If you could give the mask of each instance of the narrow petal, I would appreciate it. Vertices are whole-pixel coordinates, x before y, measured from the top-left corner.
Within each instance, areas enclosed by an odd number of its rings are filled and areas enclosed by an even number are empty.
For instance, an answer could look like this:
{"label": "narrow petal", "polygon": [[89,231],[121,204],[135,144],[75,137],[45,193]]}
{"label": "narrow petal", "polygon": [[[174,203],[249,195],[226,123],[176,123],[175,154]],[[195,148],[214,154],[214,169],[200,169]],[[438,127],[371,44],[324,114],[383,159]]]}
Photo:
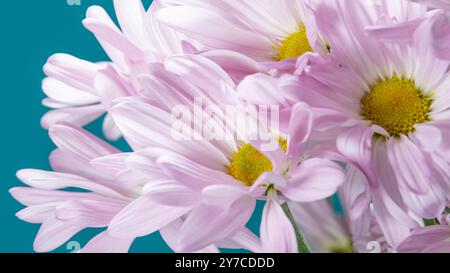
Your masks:
{"label": "narrow petal", "polygon": [[84,229],[84,227],[74,224],[70,222],[61,221],[53,217],[48,219],[42,224],[36,237],[34,243],[33,247],[36,252],[49,252],[54,250],[66,242],[78,232]]}
{"label": "narrow petal", "polygon": [[410,233],[412,229],[417,227],[418,225],[407,213],[404,209],[400,208],[387,194],[381,186],[379,188],[373,190],[373,202],[374,214],[382,230],[387,242],[392,246],[395,246],[405,239]]}
{"label": "narrow petal", "polygon": [[292,158],[298,158],[303,153],[304,145],[308,140],[311,134],[313,128],[313,124],[314,116],[312,111],[304,104],[298,104],[293,107],[289,128],[289,132],[288,147],[287,151],[288,155]]}
{"label": "narrow petal", "polygon": [[373,185],[377,181],[372,168],[371,153],[371,145],[373,133],[373,129],[369,127],[355,127],[350,129],[338,136],[337,142],[336,144],[339,152],[345,156],[349,162],[360,169],[365,175],[368,179],[369,184]]}
{"label": "narrow petal", "polygon": [[364,213],[368,212],[370,204],[370,197],[368,191],[367,185],[367,180],[361,172],[356,168],[352,166],[348,166],[346,170],[346,181],[345,183],[340,191],[340,196],[348,214],[350,219],[356,220]]}
{"label": "narrow petal", "polygon": [[291,223],[285,214],[278,202],[274,200],[268,200],[264,208],[263,213],[260,230],[260,234],[263,250],[270,253],[298,253],[297,242],[295,231]]}
{"label": "narrow petal", "polygon": [[120,153],[116,148],[90,133],[85,130],[75,126],[67,124],[58,124],[51,127],[49,131],[50,136],[53,141],[61,150],[70,152],[75,154],[79,156],[87,161],[100,157],[111,154]]}
{"label": "narrow petal", "polygon": [[145,23],[145,10],[141,0],[114,0],[114,6],[118,20],[120,24],[121,29],[125,36],[129,39],[134,43],[138,45],[145,46],[145,37],[146,37],[144,29]]}
{"label": "narrow petal", "polygon": [[220,241],[230,236],[232,236],[247,224],[252,214],[256,204],[255,200],[252,198],[244,197],[237,201],[231,206],[225,208],[214,206],[202,205],[193,210],[184,223],[180,231],[180,235],[177,246],[179,251],[183,252],[196,250]]}
{"label": "narrow petal", "polygon": [[259,253],[263,252],[262,245],[260,239],[251,231],[247,228],[243,228],[233,236],[229,238],[225,239],[217,244],[222,248],[241,249],[245,249],[250,251],[254,253]]}
{"label": "narrow petal", "polygon": [[438,226],[433,226],[419,229],[412,232],[410,236],[403,241],[397,246],[396,250],[401,253],[415,253],[420,252],[426,248],[438,243],[450,239],[450,227],[443,225],[436,225]]}
{"label": "narrow petal", "polygon": [[289,199],[300,202],[308,202],[315,201],[326,198],[334,194],[338,188],[345,180],[345,176],[341,166],[331,161],[324,159],[309,159],[302,162],[299,166],[294,168],[291,173],[291,177],[286,185],[286,189],[282,190],[283,194]]}
{"label": "narrow petal", "polygon": [[60,122],[67,122],[79,126],[84,126],[90,123],[98,118],[103,115],[105,111],[104,107],[100,104],[95,104],[93,105],[77,107],[70,107],[52,110],[46,113],[41,119],[41,126],[47,129],[56,124]]}
{"label": "narrow petal", "polygon": [[134,238],[128,238],[122,239],[111,236],[108,231],[104,231],[96,236],[87,243],[78,253],[127,253],[130,247],[134,240]]}
{"label": "narrow petal", "polygon": [[125,208],[113,218],[108,228],[111,235],[118,238],[131,238],[144,236],[153,233],[178,218],[187,213],[190,209],[185,207],[174,207],[162,205],[154,202],[146,196],[141,196]]}
{"label": "narrow petal", "polygon": [[21,181],[32,187],[40,189],[49,190],[54,190],[74,187],[75,188],[87,190],[99,193],[107,196],[118,197],[122,197],[122,195],[111,189],[101,184],[96,183],[82,177],[71,174],[64,173],[50,172],[38,170],[29,169],[26,169],[18,171],[17,176]]}
{"label": "narrow petal", "polygon": [[121,172],[125,170],[127,168],[126,164],[126,160],[132,156],[132,153],[118,153],[116,154],[107,155],[105,156],[96,158],[90,161],[90,164],[100,171],[110,173],[114,175],[116,175]]}
{"label": "narrow petal", "polygon": [[[176,251],[178,249],[177,244],[179,233],[181,228],[183,224],[184,223],[182,219],[178,219],[164,227],[160,230],[161,235],[164,240],[172,250]],[[220,253],[219,249],[214,245],[210,245],[206,247],[195,251],[192,252],[194,253]]]}
{"label": "narrow petal", "polygon": [[146,196],[153,201],[154,201],[163,205],[181,207],[188,207],[193,206],[201,200],[201,197],[199,193],[174,180],[163,180],[161,181],[153,181],[145,186],[144,191]]}
{"label": "narrow petal", "polygon": [[248,193],[248,189],[246,187],[236,184],[236,186],[232,185],[212,185],[207,187],[202,190],[202,199],[204,204],[215,206],[213,205],[224,207],[229,206],[239,199],[244,195]]}
{"label": "narrow petal", "polygon": [[[240,51],[260,60],[270,59],[272,43],[265,37],[249,30],[243,28],[239,28],[230,23],[219,14],[213,10],[199,7],[189,6],[176,6],[162,9],[158,13],[158,19],[169,26],[196,39],[203,44],[212,48],[219,48]],[[202,28],[201,32],[197,31]]]}
{"label": "narrow petal", "polygon": [[388,143],[387,152],[389,161],[395,171],[394,173],[398,182],[401,186],[405,187],[418,194],[426,194],[430,189],[428,182],[431,177],[430,171],[427,165],[427,161],[422,151],[412,142],[406,137],[402,137],[400,141],[396,139],[390,139]]}

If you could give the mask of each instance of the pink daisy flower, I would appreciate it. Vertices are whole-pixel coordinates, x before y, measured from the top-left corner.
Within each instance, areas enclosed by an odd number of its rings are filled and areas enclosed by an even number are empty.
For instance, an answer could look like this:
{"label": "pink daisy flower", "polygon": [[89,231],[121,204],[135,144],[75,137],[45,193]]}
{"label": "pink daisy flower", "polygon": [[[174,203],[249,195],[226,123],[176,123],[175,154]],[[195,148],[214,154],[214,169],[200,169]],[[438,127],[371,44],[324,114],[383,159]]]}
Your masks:
{"label": "pink daisy flower", "polygon": [[430,24],[422,24],[415,34],[415,39],[410,43],[398,45],[382,42],[368,35],[365,28],[376,24],[379,18],[392,18],[389,20],[410,21],[423,15],[426,11],[418,5],[406,2],[379,1],[379,5],[357,2],[353,3],[338,0],[316,6],[319,27],[324,29],[323,35],[333,46],[330,58],[322,59],[311,65],[303,76],[286,81],[283,85],[288,94],[297,94],[299,100],[307,102],[314,107],[323,109],[323,124],[316,127],[324,132],[323,137],[337,138],[337,149],[344,157],[340,159],[349,162],[360,168],[367,177],[374,209],[374,213],[389,243],[394,246],[408,235],[410,229],[418,225],[408,217],[410,212],[427,219],[440,215],[445,207],[450,191],[450,178],[447,172],[450,160],[447,155],[449,131],[448,76],[449,62],[435,57],[432,50],[426,45]]}
{"label": "pink daisy flower", "polygon": [[[156,203],[150,199],[146,198],[143,191],[146,187],[149,177],[143,176],[127,167],[127,160],[132,154],[123,153],[80,128],[70,125],[58,124],[50,127],[50,136],[58,147],[50,156],[50,162],[54,171],[47,171],[28,169],[21,170],[17,174],[18,178],[30,187],[16,187],[10,191],[14,198],[27,207],[17,213],[17,217],[24,221],[35,224],[42,224],[34,243],[34,249],[38,252],[49,252],[59,247],[76,234],[86,228],[102,228],[107,227],[119,217],[122,210],[129,210],[140,204],[146,208],[145,212],[138,221],[134,223],[137,228],[142,223],[147,223],[147,227],[151,226],[148,234],[159,231],[168,245],[174,249],[175,244],[186,209]],[[79,252],[87,252],[102,253],[109,252],[127,252],[135,238],[125,234],[113,235],[106,229],[90,240]],[[245,228],[228,238],[224,238],[222,247],[233,248],[249,248],[256,252],[261,248],[258,238]],[[202,249],[194,249],[199,252],[219,252],[218,246],[210,245]],[[156,180],[157,175],[153,174],[152,179]],[[77,189],[70,191],[66,188]]]}
{"label": "pink daisy flower", "polygon": [[[190,99],[200,95],[208,102],[220,101],[219,107],[230,105],[239,105],[239,101],[235,94],[236,85],[231,79],[218,65],[206,58],[199,56],[169,57],[170,68],[179,78],[160,73],[159,78],[164,84],[165,95],[155,104],[167,107],[154,106],[140,99],[124,99],[109,111],[127,140],[137,152],[129,161],[130,167],[151,177],[155,174],[154,167],[158,167],[170,179],[153,183],[146,188],[146,197],[166,205],[176,206],[189,212],[181,227],[176,246],[177,251],[190,251],[217,243],[243,229],[251,216],[257,199],[267,199],[261,226],[262,251],[273,252],[297,252],[295,232],[290,220],[286,216],[281,205],[287,199],[302,202],[316,201],[330,196],[335,192],[344,179],[342,168],[332,161],[318,158],[303,158],[304,150],[313,126],[313,114],[306,105],[299,104],[294,107],[288,136],[282,135],[274,151],[264,151],[263,141],[250,141],[240,140],[235,136],[243,136],[238,127],[226,128],[226,135],[235,137],[224,140],[203,138],[203,132],[193,128],[200,139],[175,140],[172,136],[172,126],[178,121],[170,112],[171,106],[180,104],[192,107]],[[153,229],[150,222],[145,225],[136,225],[148,208],[142,203],[121,212],[113,221],[109,229],[112,235],[127,234],[131,236],[143,236]],[[140,78],[149,82],[150,78],[142,74]],[[183,81],[188,81],[189,85],[183,85]],[[190,122],[185,125],[190,128]]]}
{"label": "pink daisy flower", "polygon": [[[89,165],[92,159],[119,152],[118,150],[83,130],[69,125],[60,124],[50,127],[50,136],[58,148],[50,155],[50,162],[54,171],[47,171],[28,169],[22,170],[17,173],[18,178],[30,187],[14,188],[10,191],[14,198],[27,207],[17,213],[17,217],[24,221],[35,224],[42,224],[34,242],[34,249],[38,252],[47,252],[55,249],[64,243],[77,233],[86,228],[97,228],[107,226],[113,217],[132,200],[132,188],[124,180],[118,179],[110,172],[100,172]],[[83,248],[81,252],[126,252],[135,238],[118,239],[105,231],[95,237]],[[65,191],[66,188],[76,188],[84,191]]]}
{"label": "pink daisy flower", "polygon": [[310,52],[327,53],[327,46],[320,36],[316,25],[314,16],[308,7],[309,0],[294,1],[288,0],[277,1],[263,0],[241,0],[237,1],[221,0],[217,1],[165,0],[172,5],[158,11],[157,16],[160,21],[180,32],[200,42],[210,49],[227,49],[239,52],[260,62],[265,63],[270,67],[282,69],[292,69],[298,57]]}
{"label": "pink daisy flower", "polygon": [[[131,81],[133,71],[138,70],[140,64],[152,62],[161,62],[167,56],[195,50],[182,36],[157,22],[153,13],[160,7],[159,1],[154,1],[149,10],[145,10],[141,0],[115,0],[114,4],[121,30],[116,26],[104,9],[98,6],[93,6],[88,9],[86,18],[83,22],[86,28],[93,32],[112,61],[111,63],[93,63],[64,54],[57,54],[51,56],[44,67],[46,77],[41,86],[48,97],[42,102],[46,106],[54,109],[43,116],[41,124],[45,129],[60,121],[64,121],[81,126],[87,125],[104,114],[114,98],[136,95]],[[121,135],[111,118],[107,114],[103,124],[103,130],[107,138],[111,140],[117,140]],[[220,59],[220,53],[211,55],[219,55],[215,58]]]}
{"label": "pink daisy flower", "polygon": [[[47,78],[43,80],[42,88],[48,97],[42,102],[46,106],[54,109],[43,116],[41,124],[45,129],[60,121],[64,121],[81,126],[86,125],[100,117],[107,112],[113,100],[120,97],[135,96],[142,87],[135,79],[142,71],[148,72],[147,65],[154,63],[163,63],[166,57],[186,53],[198,53],[214,61],[220,65],[237,81],[250,74],[261,71],[256,62],[245,56],[228,50],[218,50],[203,52],[198,51],[200,44],[190,42],[181,34],[161,24],[155,17],[155,12],[165,5],[158,1],[154,1],[147,12],[140,0],[115,0],[114,4],[121,30],[116,26],[104,9],[98,6],[93,6],[88,9],[86,18],[83,22],[84,26],[94,34],[110,58],[112,62],[98,63],[92,63],[64,54],[56,54],[50,58],[44,68]],[[107,139],[116,140],[122,136],[110,116],[106,114],[103,125],[103,130]]]}

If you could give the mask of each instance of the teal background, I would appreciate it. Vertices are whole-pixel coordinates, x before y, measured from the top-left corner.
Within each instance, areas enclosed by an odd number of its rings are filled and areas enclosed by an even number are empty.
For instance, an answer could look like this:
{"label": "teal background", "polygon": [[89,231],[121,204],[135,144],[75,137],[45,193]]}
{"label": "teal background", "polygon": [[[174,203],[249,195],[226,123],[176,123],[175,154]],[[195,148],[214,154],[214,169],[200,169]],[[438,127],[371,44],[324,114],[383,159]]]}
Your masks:
{"label": "teal background", "polygon": [[[33,241],[39,226],[23,222],[15,217],[15,213],[23,207],[10,196],[8,189],[22,185],[15,175],[16,171],[23,168],[32,168],[49,170],[48,155],[55,147],[49,139],[46,131],[40,127],[40,117],[48,110],[40,104],[44,96],[41,90],[41,82],[44,77],[42,67],[49,56],[55,53],[67,53],[94,62],[108,59],[92,34],[83,28],[81,22],[88,7],[92,5],[102,5],[114,19],[113,0],[81,0],[81,6],[69,6],[65,0],[43,0],[23,1],[10,0],[2,2],[0,21],[2,29],[1,50],[1,100],[0,113],[2,127],[0,137],[2,147],[0,155],[0,252],[33,252]],[[137,240],[130,251],[134,252],[171,252],[157,233]],[[83,245],[100,230],[85,230],[70,240],[76,241]],[[253,230],[257,231],[261,212],[261,204],[249,225]],[[100,136],[100,121],[89,126],[89,130]],[[128,148],[122,140],[113,144],[124,150]],[[56,252],[71,252],[67,245],[63,245]],[[148,0],[143,2],[148,6],[152,1]]]}

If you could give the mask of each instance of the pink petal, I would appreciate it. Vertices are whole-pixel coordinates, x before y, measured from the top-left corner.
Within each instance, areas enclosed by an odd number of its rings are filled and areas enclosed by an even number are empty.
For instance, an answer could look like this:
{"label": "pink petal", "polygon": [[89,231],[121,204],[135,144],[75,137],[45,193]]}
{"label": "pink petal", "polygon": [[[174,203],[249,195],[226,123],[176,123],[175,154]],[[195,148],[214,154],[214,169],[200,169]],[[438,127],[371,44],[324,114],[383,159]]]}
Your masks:
{"label": "pink petal", "polygon": [[302,162],[299,166],[294,168],[291,172],[291,177],[288,182],[286,188],[281,190],[286,197],[292,200],[300,202],[308,202],[315,201],[326,198],[334,194],[338,188],[345,180],[345,176],[341,167],[337,164],[331,161],[324,159],[309,159]]}
{"label": "pink petal", "polygon": [[244,197],[237,201],[231,206],[225,208],[221,207],[202,205],[193,210],[186,220],[181,229],[177,244],[178,250],[183,252],[196,250],[217,242],[234,235],[240,229],[246,225],[252,214],[256,204],[255,200],[252,198]]}
{"label": "pink petal", "polygon": [[232,177],[228,175],[225,171],[220,171],[213,169],[211,169],[185,158],[174,153],[168,152],[158,158],[157,163],[168,175],[179,182],[184,184],[189,188],[198,190],[213,184],[233,184],[235,183]]}
{"label": "pink petal", "polygon": [[102,128],[105,135],[105,136],[108,140],[115,141],[119,140],[122,136],[122,133],[116,125],[113,119],[112,118],[109,114],[107,114],[103,122]]}
{"label": "pink petal", "polygon": [[130,247],[134,240],[134,238],[119,239],[111,236],[108,231],[104,231],[96,236],[87,243],[78,253],[127,253]]}
{"label": "pink petal", "polygon": [[63,244],[80,231],[84,229],[84,227],[76,225],[70,222],[61,221],[53,217],[48,219],[42,224],[36,237],[34,243],[33,247],[36,252],[49,252],[54,250]]}
{"label": "pink petal", "polygon": [[186,140],[177,141],[173,139],[172,134],[173,126],[177,121],[174,116],[158,107],[148,104],[139,99],[128,99],[120,103],[111,109],[110,112],[114,119],[116,124],[122,132],[128,142],[134,150],[139,150],[151,147],[160,147],[189,157],[196,160],[206,166],[218,168],[222,167],[227,164],[227,159],[220,150],[209,142],[204,141]]}
{"label": "pink petal", "polygon": [[[47,61],[43,69],[48,78],[52,78],[80,91],[82,91],[83,97],[87,98],[90,97],[83,93],[90,93],[91,99],[96,96],[96,92],[94,88],[94,78],[101,65],[92,63],[72,56],[67,54],[53,54]],[[58,96],[57,100],[62,99]]]}
{"label": "pink petal", "polygon": [[346,170],[346,181],[343,186],[340,192],[340,196],[348,214],[351,220],[355,220],[359,218],[363,213],[367,213],[369,209],[370,203],[370,197],[368,191],[367,179],[365,177],[358,169],[352,166],[348,166]]}
{"label": "pink petal", "polygon": [[[103,25],[107,28],[111,29],[111,31],[115,32],[120,33],[120,31],[112,20],[108,15],[104,9],[98,6],[92,6],[87,9],[86,14],[86,21],[87,25],[94,22],[97,24]],[[124,57],[124,52],[117,48],[115,45],[108,42],[108,39],[104,39],[101,34],[94,33],[99,42],[102,46],[110,58],[115,63],[119,66],[126,71],[128,68],[128,60]]]}
{"label": "pink petal", "polygon": [[415,253],[420,252],[426,248],[431,247],[436,244],[449,239],[450,237],[450,227],[443,225],[433,226],[429,227],[421,228],[411,233],[411,235],[399,244],[396,249],[398,252],[405,253],[413,252]]}
{"label": "pink petal", "polygon": [[418,194],[426,194],[430,189],[428,183],[431,177],[430,171],[427,165],[427,161],[422,151],[406,137],[402,137],[401,140],[393,139],[389,139],[387,150],[388,159],[395,171],[394,173],[400,185]]}
{"label": "pink petal", "polygon": [[446,240],[432,245],[428,247],[423,250],[423,253],[446,253],[446,254],[450,253],[450,240]]}
{"label": "pink petal", "polygon": [[[253,57],[259,58],[259,60],[271,58],[270,51],[272,44],[266,37],[249,30],[238,28],[223,18],[222,16],[211,9],[189,6],[175,6],[162,9],[158,13],[158,19],[169,26],[191,37],[205,45],[212,48],[216,48],[227,49],[237,51],[242,51]],[[197,30],[202,29],[201,33]]]}
{"label": "pink petal", "polygon": [[422,150],[426,152],[432,152],[440,147],[443,141],[443,137],[440,128],[430,125],[422,124],[416,126],[416,131],[411,137],[413,142],[417,144],[420,148]]}
{"label": "pink petal", "polygon": [[446,15],[435,16],[433,23],[432,30],[432,43],[434,51],[437,57],[447,60],[450,60],[450,49],[449,45],[450,37],[450,22]]}
{"label": "pink petal", "polygon": [[144,28],[146,17],[145,19],[146,12],[143,5],[141,0],[114,0],[114,6],[118,20],[120,24],[121,29],[126,37],[131,40],[134,44],[145,46],[145,37],[146,37]]}
{"label": "pink petal", "polygon": [[289,125],[289,133],[288,148],[287,152],[290,157],[295,159],[300,157],[303,152],[304,146],[308,140],[311,134],[313,126],[313,122],[314,118],[313,113],[305,104],[299,103],[301,104],[296,104],[293,108]]}
{"label": "pink petal", "polygon": [[126,161],[128,159],[132,156],[132,153],[119,153],[115,154],[112,154],[101,157],[96,158],[90,161],[90,163],[93,167],[102,172],[110,173],[114,175],[118,175],[119,173],[123,171],[127,168]]}
{"label": "pink petal", "polygon": [[376,178],[373,172],[371,158],[371,145],[373,133],[373,129],[369,127],[354,127],[339,135],[336,144],[339,152],[345,156],[349,162],[360,169],[365,175],[368,179],[369,184],[372,185],[376,182]]}
{"label": "pink petal", "polygon": [[189,207],[174,207],[162,205],[154,202],[146,196],[142,196],[131,203],[113,218],[108,229],[112,236],[120,238],[131,238],[143,236],[153,233],[178,218],[187,213],[190,209]]}
{"label": "pink petal", "polygon": [[94,181],[108,186],[113,188],[115,183],[113,183],[114,178],[113,173],[106,173],[94,168],[90,163],[78,155],[67,151],[63,152],[61,149],[56,149],[51,153],[49,158],[52,169],[56,171],[56,172],[78,174],[76,175],[84,177],[92,181]]}
{"label": "pink petal", "polygon": [[260,239],[251,231],[245,227],[242,229],[233,236],[229,238],[225,239],[218,243],[221,248],[242,249],[246,249],[254,253],[262,253],[263,250]]}
{"label": "pink petal", "polygon": [[98,71],[95,78],[95,87],[97,91],[99,97],[105,109],[109,109],[112,105],[114,100],[118,98],[130,96],[132,95],[132,91],[129,90],[129,83],[122,79],[114,67],[109,64],[107,67]]}
{"label": "pink petal", "polygon": [[53,78],[45,78],[42,83],[42,88],[45,94],[50,98],[56,101],[72,106],[80,106],[93,104],[99,102],[98,97],[88,92],[76,88]]}
{"label": "pink petal", "polygon": [[298,253],[297,242],[295,231],[291,223],[276,200],[268,200],[264,208],[263,213],[260,230],[260,234],[263,250],[270,253]]}
{"label": "pink petal", "polygon": [[[178,219],[166,226],[160,230],[161,235],[166,243],[168,244],[171,249],[175,251],[178,247],[176,246],[180,230],[184,222],[180,219]],[[193,253],[220,253],[219,249],[214,245],[211,245],[206,247],[199,250],[193,251]]]}
{"label": "pink petal", "polygon": [[70,174],[64,173],[50,172],[38,170],[29,169],[25,169],[17,172],[17,177],[23,182],[32,187],[40,189],[49,190],[54,190],[74,187],[77,188],[87,190],[108,196],[123,198],[123,196],[117,192],[101,184],[96,183],[82,177]]}
{"label": "pink petal", "polygon": [[89,161],[95,158],[100,157],[107,155],[117,153],[121,153],[116,148],[83,129],[72,125],[66,124],[58,124],[51,127],[49,131],[49,134],[54,143],[63,151],[71,152],[79,156],[87,161]]}
{"label": "pink petal", "polygon": [[237,83],[247,76],[260,72],[261,68],[259,66],[257,62],[243,54],[240,54],[234,51],[224,50],[218,49],[220,50],[209,50],[200,54],[203,56],[211,60],[216,63],[230,75]]}
{"label": "pink petal", "polygon": [[395,246],[407,237],[412,229],[417,227],[419,225],[411,219],[406,210],[399,207],[387,194],[381,186],[379,188],[373,190],[373,202],[374,214],[382,230],[387,242],[392,246]]}
{"label": "pink petal", "polygon": [[207,94],[218,103],[221,102],[232,102],[232,96],[224,94],[223,89],[223,85],[230,87],[235,87],[235,84],[231,77],[220,67],[212,61],[204,57],[197,55],[187,55],[183,56],[168,57],[165,61],[164,64],[166,70],[179,76],[203,90],[207,90]]}
{"label": "pink petal", "polygon": [[[50,217],[53,216],[55,209],[55,205],[48,204],[45,204],[41,205],[35,205],[28,207],[25,208],[18,212],[16,215],[20,220],[35,224],[40,224]],[[13,196],[17,194],[17,191],[13,193],[11,193]],[[19,199],[20,197],[19,198],[15,197],[13,198]],[[21,203],[25,203],[27,202],[23,202]]]}
{"label": "pink petal", "polygon": [[153,181],[147,184],[144,190],[147,197],[152,200],[163,205],[179,207],[189,207],[193,206],[201,200],[200,194],[185,186],[173,180],[164,180],[160,181]]}
{"label": "pink petal", "polygon": [[100,117],[105,111],[104,107],[100,104],[89,106],[71,107],[53,110],[48,112],[42,117],[41,122],[41,126],[47,129],[59,122],[66,122],[80,126],[84,126],[90,123]]}
{"label": "pink petal", "polygon": [[240,199],[244,195],[248,194],[248,188],[242,185],[237,184],[235,185],[212,185],[205,187],[202,191],[202,200],[204,204],[214,206],[225,207],[230,206],[236,201]]}
{"label": "pink petal", "polygon": [[[106,43],[113,47],[117,50],[121,52],[126,54],[129,58],[135,61],[142,60],[143,58],[143,53],[140,48],[139,48],[126,38],[117,28],[118,27],[112,25],[108,16],[103,14],[105,12],[96,7],[91,7],[88,11],[88,17],[83,20],[83,25],[95,35],[102,43]],[[97,17],[97,15],[104,17],[102,18],[97,18],[92,16],[95,12]]]}

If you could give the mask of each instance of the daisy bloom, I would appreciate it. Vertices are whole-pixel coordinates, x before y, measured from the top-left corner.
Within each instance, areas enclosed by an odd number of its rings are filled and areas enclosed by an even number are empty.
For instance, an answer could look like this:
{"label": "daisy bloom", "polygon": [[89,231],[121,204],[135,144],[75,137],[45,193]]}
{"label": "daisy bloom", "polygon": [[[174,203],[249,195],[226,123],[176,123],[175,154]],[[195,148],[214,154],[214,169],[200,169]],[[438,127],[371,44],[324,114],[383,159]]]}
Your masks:
{"label": "daisy bloom", "polygon": [[165,0],[171,5],[158,11],[157,16],[160,21],[165,24],[201,43],[211,49],[227,49],[239,52],[260,62],[265,63],[270,67],[282,69],[291,69],[299,56],[310,52],[327,53],[327,45],[320,37],[313,14],[307,6],[312,1],[304,0],[297,1],[285,0],[280,1],[260,0],[246,0],[232,1],[228,0],[210,1],[188,0]]}
{"label": "daisy bloom", "polygon": [[[260,71],[259,65],[248,57],[238,53],[227,50],[221,50],[199,51],[200,45],[191,41],[179,33],[160,23],[156,18],[155,12],[166,5],[160,1],[155,0],[146,12],[141,0],[115,0],[114,4],[120,28],[116,26],[104,9],[98,6],[93,6],[88,9],[86,18],[83,22],[84,26],[94,34],[110,58],[112,62],[92,63],[64,54],[56,54],[50,58],[44,68],[47,78],[43,80],[42,88],[48,97],[43,101],[44,105],[54,109],[42,117],[42,127],[47,128],[59,121],[64,121],[81,126],[87,125],[107,112],[113,100],[120,97],[135,96],[142,87],[135,77],[143,70],[147,71],[147,66],[156,63],[164,63],[165,57],[183,54],[192,54],[197,53],[216,62],[236,80],[240,80],[246,76]],[[116,140],[122,136],[110,117],[107,113],[103,125],[103,130],[107,139]]]}
{"label": "daisy bloom", "polygon": [[302,77],[288,79],[283,86],[291,93],[297,93],[300,99],[317,108],[326,109],[328,117],[324,121],[328,128],[322,127],[332,141],[336,140],[337,148],[344,160],[360,168],[367,177],[375,214],[388,242],[394,246],[408,235],[410,229],[418,224],[408,219],[411,212],[425,219],[433,218],[441,214],[449,197],[450,178],[448,172],[450,159],[447,155],[449,131],[448,76],[449,62],[436,57],[426,43],[430,25],[422,24],[415,34],[415,39],[410,43],[398,45],[382,42],[368,35],[364,27],[377,24],[378,18],[409,21],[426,13],[424,6],[400,0],[398,6],[391,1],[378,1],[378,5],[359,2],[337,1],[316,6],[318,25],[327,30],[323,34],[327,41],[332,41],[333,47],[330,57],[311,65]]}
{"label": "daisy bloom", "polygon": [[[303,158],[303,152],[313,126],[313,115],[306,105],[300,104],[294,107],[289,134],[278,138],[275,150],[266,151],[263,141],[248,140],[247,134],[240,131],[238,126],[226,126],[224,135],[234,137],[222,139],[204,137],[203,129],[192,128],[195,138],[173,139],[172,128],[175,123],[180,121],[168,110],[148,103],[144,100],[129,98],[121,101],[109,111],[127,140],[137,152],[129,161],[130,166],[150,176],[156,173],[153,167],[157,167],[171,179],[156,182],[146,187],[147,197],[166,205],[177,206],[190,212],[186,217],[180,231],[176,246],[177,251],[190,251],[217,243],[243,229],[252,215],[257,199],[267,200],[261,225],[261,235],[262,251],[273,252],[298,252],[295,231],[290,220],[285,214],[281,205],[288,199],[300,202],[308,202],[322,199],[334,194],[344,179],[342,168],[332,161],[318,158]],[[213,89],[221,102],[220,106],[240,104],[235,92],[236,85],[226,73],[216,64],[206,58],[199,56],[180,56],[170,58],[171,70],[181,77],[177,80],[169,78],[165,80],[165,92],[168,106],[172,97],[170,92],[188,95],[172,96],[192,110],[192,106],[186,98],[191,98],[198,94],[192,92],[204,92],[202,96],[209,102],[215,101],[210,93]],[[127,234],[131,236],[142,236],[148,233],[149,227],[142,226],[136,227],[135,223],[147,209],[135,207],[131,210],[125,210],[112,223],[109,229],[112,235]],[[190,84],[184,87],[180,85],[181,79],[191,79]],[[218,122],[212,127],[220,129],[220,121],[213,119],[210,123]],[[199,77],[199,70],[201,75],[207,73],[208,77]],[[190,122],[186,122],[185,127],[191,128]],[[147,80],[144,74],[140,79]]]}
{"label": "daisy bloom", "polygon": [[[149,182],[149,177],[144,177],[127,167],[127,160],[132,154],[122,153],[113,147],[81,129],[74,126],[61,123],[50,127],[50,136],[58,147],[50,156],[50,162],[54,171],[48,171],[29,169],[20,170],[17,174],[18,178],[30,187],[14,188],[10,191],[14,198],[27,207],[16,214],[23,221],[42,225],[35,239],[34,248],[36,252],[48,252],[54,250],[63,244],[77,233],[87,228],[102,228],[107,227],[119,217],[122,210],[129,210],[140,204],[146,208],[145,213],[134,225],[137,229],[141,223],[151,223],[152,229],[149,233],[160,231],[163,238],[169,246],[173,247],[179,231],[179,227],[186,210],[182,208],[159,204],[146,197],[143,190]],[[115,237],[106,229],[90,240],[80,251],[97,253],[114,252],[127,252],[135,238],[123,233]],[[256,251],[260,248],[259,240],[248,229],[244,229],[223,241],[223,247],[234,248],[249,248]],[[218,247],[211,245],[195,251],[203,252],[219,252]],[[152,179],[156,179],[157,175],[153,174]]]}
{"label": "daisy bloom", "polygon": [[[90,165],[90,161],[95,158],[117,153],[118,150],[83,130],[74,126],[63,124],[59,124],[50,127],[50,136],[58,148],[50,155],[50,162],[54,171],[48,171],[29,169],[20,170],[17,174],[18,178],[29,186],[10,189],[12,196],[27,207],[17,213],[17,217],[24,221],[35,224],[42,224],[34,242],[34,250],[38,252],[47,252],[56,249],[77,233],[86,228],[99,228],[107,226],[113,217],[132,200],[132,188],[119,180],[109,172],[100,172]],[[121,239],[112,236],[105,231],[100,233],[89,242],[81,251],[86,252],[127,252],[134,238]],[[78,191],[66,191],[67,188],[78,189]]]}
{"label": "daisy bloom", "polygon": [[[45,129],[60,121],[64,121],[81,126],[86,125],[100,117],[105,113],[109,106],[109,102],[116,98],[134,95],[132,80],[132,73],[140,67],[143,63],[160,62],[167,56],[183,53],[185,51],[194,51],[193,46],[172,30],[160,24],[155,19],[154,13],[160,6],[159,1],[154,1],[147,12],[140,0],[115,0],[114,5],[121,29],[116,26],[104,9],[98,6],[93,6],[88,9],[86,18],[83,22],[84,26],[94,34],[110,58],[111,62],[92,63],[66,54],[56,54],[51,56],[44,67],[44,71],[47,77],[43,80],[42,87],[48,97],[43,101],[44,105],[54,109],[43,116],[41,124]],[[106,115],[103,125],[103,130],[107,138],[111,140],[117,140],[121,135],[111,118]]]}

